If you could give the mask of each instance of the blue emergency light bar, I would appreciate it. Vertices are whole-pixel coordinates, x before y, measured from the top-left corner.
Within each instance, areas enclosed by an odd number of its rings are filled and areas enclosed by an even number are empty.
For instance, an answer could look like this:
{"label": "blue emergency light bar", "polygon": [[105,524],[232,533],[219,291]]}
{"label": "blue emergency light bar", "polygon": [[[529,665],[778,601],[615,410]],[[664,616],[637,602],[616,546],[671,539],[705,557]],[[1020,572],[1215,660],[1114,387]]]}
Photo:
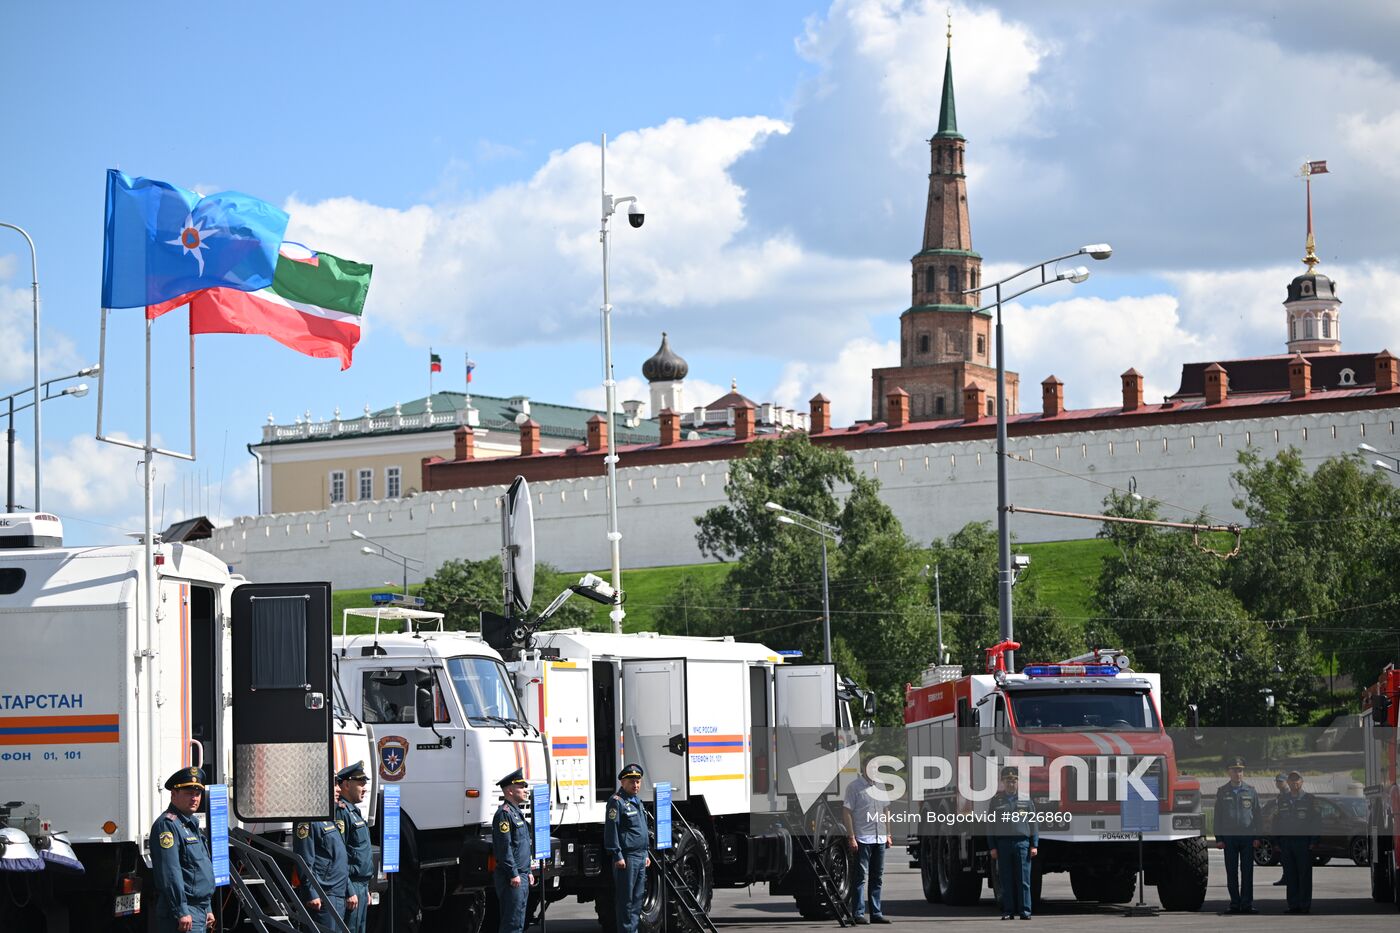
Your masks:
{"label": "blue emergency light bar", "polygon": [[803,657],[803,651],[798,649],[779,649],[776,654],[784,657],[793,658],[799,658]]}
{"label": "blue emergency light bar", "polygon": [[1107,677],[1116,676],[1118,670],[1116,666],[1105,664],[1044,664],[1040,665],[1027,665],[1022,672],[1029,677]]}
{"label": "blue emergency light bar", "polygon": [[421,608],[425,603],[425,598],[414,596],[406,596],[394,593],[376,593],[371,595],[371,602],[376,605],[390,605],[417,608]]}

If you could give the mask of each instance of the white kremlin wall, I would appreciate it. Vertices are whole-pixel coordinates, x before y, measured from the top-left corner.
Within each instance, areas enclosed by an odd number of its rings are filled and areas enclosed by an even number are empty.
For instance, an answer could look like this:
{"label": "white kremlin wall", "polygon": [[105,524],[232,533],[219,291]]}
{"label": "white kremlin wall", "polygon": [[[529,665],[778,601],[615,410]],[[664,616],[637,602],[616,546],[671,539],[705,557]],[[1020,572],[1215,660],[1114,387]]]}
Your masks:
{"label": "white kremlin wall", "polygon": [[[1016,506],[1098,513],[1109,486],[1125,490],[1134,479],[1139,495],[1182,508],[1160,507],[1164,519],[1190,518],[1201,508],[1216,520],[1240,520],[1230,475],[1238,469],[1237,453],[1252,446],[1267,458],[1290,446],[1298,447],[1311,470],[1329,457],[1352,453],[1362,441],[1387,451],[1395,449],[1396,408],[1054,434],[1011,439],[1010,451],[1033,462],[1009,461],[1010,502]],[[326,510],[239,518],[199,544],[253,581],[330,580],[335,588],[367,587],[398,579],[402,571],[383,558],[360,553],[364,543],[350,535],[356,530],[396,551],[424,562],[428,574],[449,558],[484,559],[500,552],[498,499],[504,486],[423,493],[404,499],[338,504]],[[882,496],[897,514],[910,538],[921,545],[950,534],[972,521],[995,522],[996,472],[992,440],[901,446],[850,452],[859,470],[880,480]],[[618,469],[623,568],[702,562],[695,540],[695,517],[724,502],[729,460]],[[537,557],[563,570],[594,570],[608,565],[605,478],[599,477],[533,483]],[[1093,537],[1100,527],[1096,522],[1013,514],[1012,533],[1022,543]]]}

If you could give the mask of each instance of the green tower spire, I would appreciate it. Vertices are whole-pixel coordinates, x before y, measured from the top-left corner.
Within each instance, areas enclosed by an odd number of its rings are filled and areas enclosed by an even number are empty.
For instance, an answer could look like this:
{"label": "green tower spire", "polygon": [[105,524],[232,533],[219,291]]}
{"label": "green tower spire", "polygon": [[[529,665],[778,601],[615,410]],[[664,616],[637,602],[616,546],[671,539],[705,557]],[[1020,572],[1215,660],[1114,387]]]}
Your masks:
{"label": "green tower spire", "polygon": [[948,27],[948,48],[943,83],[937,137],[957,138],[963,139],[957,128],[951,57],[951,20]]}

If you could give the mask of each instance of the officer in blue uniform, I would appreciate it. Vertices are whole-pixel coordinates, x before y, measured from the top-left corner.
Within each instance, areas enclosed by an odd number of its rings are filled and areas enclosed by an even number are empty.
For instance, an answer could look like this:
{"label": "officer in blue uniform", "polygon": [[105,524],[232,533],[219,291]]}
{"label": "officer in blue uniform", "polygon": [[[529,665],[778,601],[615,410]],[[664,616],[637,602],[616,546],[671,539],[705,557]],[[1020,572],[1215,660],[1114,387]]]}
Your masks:
{"label": "officer in blue uniform", "polygon": [[630,762],[619,772],[619,790],[608,800],[604,831],[604,848],[613,864],[617,933],[636,933],[645,894],[646,870],[650,864],[647,814],[638,797],[643,776],[642,767]]}
{"label": "officer in blue uniform", "polygon": [[[1285,773],[1279,772],[1275,778],[1276,801],[1280,802],[1290,794]],[[1285,865],[1278,880],[1273,882],[1273,886],[1286,886],[1288,879],[1288,872]],[[1281,853],[1281,838],[1271,835],[1271,841],[1276,853]],[[1275,817],[1275,827],[1277,821]],[[1281,855],[1279,861],[1282,862]]]}
{"label": "officer in blue uniform", "polygon": [[1315,797],[1303,790],[1303,776],[1296,770],[1288,773],[1290,793],[1287,798],[1280,798],[1275,819],[1275,828],[1279,835],[1285,870],[1288,913],[1310,914],[1312,896],[1312,869],[1311,846],[1317,842],[1320,820]]}
{"label": "officer in blue uniform", "polygon": [[1019,794],[1019,774],[1014,766],[1004,766],[1000,773],[1001,780],[999,792],[990,799],[988,806],[989,819],[987,835],[992,857],[997,865],[1001,890],[1002,920],[1010,920],[1017,916],[1024,920],[1032,919],[1031,861],[1038,853],[1038,824],[1034,818],[1035,804]]}
{"label": "officer in blue uniform", "polygon": [[[345,917],[347,900],[350,893],[348,856],[343,831],[336,820],[297,823],[294,830],[293,852],[303,859],[315,880],[320,886],[323,896],[308,882],[302,883],[302,892],[307,908],[319,929],[333,933],[337,928],[333,917]],[[335,786],[335,802],[338,809],[340,790]]]}
{"label": "officer in blue uniform", "polygon": [[1258,794],[1254,787],[1244,781],[1245,763],[1243,757],[1234,757],[1227,766],[1228,782],[1219,787],[1216,794],[1214,812],[1214,833],[1224,850],[1227,887],[1230,898],[1229,913],[1257,914],[1258,910],[1253,905],[1253,856],[1255,841],[1258,837],[1257,826],[1261,818]]}
{"label": "officer in blue uniform", "polygon": [[530,887],[535,883],[531,869],[532,853],[531,829],[520,808],[528,797],[528,783],[520,769],[516,769],[498,782],[505,799],[492,818],[492,835],[495,860],[494,883],[499,909],[499,933],[523,933]]}
{"label": "officer in blue uniform", "polygon": [[149,848],[157,898],[155,920],[158,933],[187,933],[201,926],[212,927],[216,919],[210,908],[215,887],[211,858],[194,815],[200,807],[204,792],[204,774],[199,767],[187,767],[175,772],[163,785],[171,794],[169,807],[153,823],[149,838]]}
{"label": "officer in blue uniform", "polygon": [[351,933],[361,933],[365,930],[368,905],[368,886],[374,875],[374,868],[369,826],[358,807],[364,796],[369,779],[362,761],[342,768],[336,775],[336,782],[339,793],[336,822],[342,829],[347,855],[349,878],[349,895],[346,899],[344,920]]}

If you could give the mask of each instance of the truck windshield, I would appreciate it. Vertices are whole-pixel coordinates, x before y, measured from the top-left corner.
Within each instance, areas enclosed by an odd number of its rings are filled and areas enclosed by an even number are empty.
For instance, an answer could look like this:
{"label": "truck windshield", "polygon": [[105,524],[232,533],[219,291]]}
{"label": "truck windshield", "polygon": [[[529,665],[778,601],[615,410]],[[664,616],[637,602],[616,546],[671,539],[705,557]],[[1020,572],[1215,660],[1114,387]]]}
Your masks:
{"label": "truck windshield", "polygon": [[521,723],[515,696],[507,672],[498,660],[478,657],[459,657],[447,659],[447,670],[455,692],[469,722],[475,725]]}
{"label": "truck windshield", "polygon": [[1016,727],[1023,732],[1080,731],[1126,732],[1131,731],[1158,731],[1159,723],[1148,693],[1137,691],[1096,690],[1080,692],[1055,690],[1017,690],[1010,693],[1013,717]]}

